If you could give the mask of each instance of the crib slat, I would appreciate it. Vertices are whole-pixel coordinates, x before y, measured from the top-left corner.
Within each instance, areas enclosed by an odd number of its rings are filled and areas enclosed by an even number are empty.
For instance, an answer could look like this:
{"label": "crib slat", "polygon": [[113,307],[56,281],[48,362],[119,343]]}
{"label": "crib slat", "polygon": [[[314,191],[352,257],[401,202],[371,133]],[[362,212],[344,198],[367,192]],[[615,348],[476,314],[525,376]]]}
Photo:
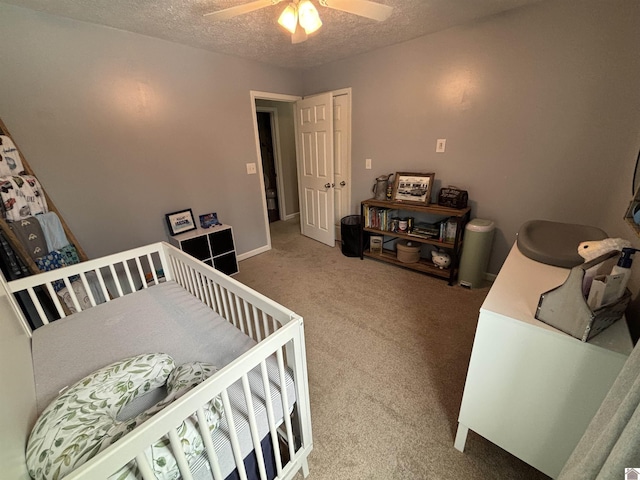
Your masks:
{"label": "crib slat", "polygon": [[183,450],[181,441],[179,437],[175,428],[169,430],[168,434],[174,457],[183,480],[193,480],[189,466],[185,455]]}
{"label": "crib slat", "polygon": [[259,318],[260,317],[259,312],[256,306],[252,304],[253,320],[254,326],[256,334],[255,340],[259,343],[262,339],[261,331],[260,327]]}
{"label": "crib slat", "polygon": [[269,336],[270,332],[269,331],[268,322],[268,318],[267,314],[263,311],[261,311],[262,318],[263,320],[264,336],[265,338]]}
{"label": "crib slat", "polygon": [[140,278],[142,282],[142,287],[145,289],[149,288],[148,287],[146,277],[140,261],[140,257],[135,256],[135,261],[138,275]]}
{"label": "crib slat", "polygon": [[232,295],[235,301],[235,305],[232,311],[232,315],[234,318],[234,325],[241,330],[242,333],[245,333],[245,329],[242,320],[240,305],[240,298],[236,295]]}
{"label": "crib slat", "polygon": [[30,297],[32,301],[33,302],[43,324],[47,324],[49,323],[45,313],[41,306],[40,302],[35,293],[34,289],[30,286],[27,290]]}
{"label": "crib slat", "polygon": [[129,284],[131,292],[135,292],[136,290],[131,273],[127,260],[124,260],[122,263],[124,267],[125,271]]}
{"label": "crib slat", "polygon": [[214,310],[220,315],[222,315],[221,294],[220,290],[220,286],[218,283],[214,283],[213,288],[214,286],[214,291],[216,303],[216,306]]}
{"label": "crib slat", "polygon": [[205,446],[209,464],[211,468],[214,480],[223,480],[223,478],[219,465],[218,457],[217,457],[208,427],[208,423],[205,416],[203,408],[201,406],[196,412],[197,415],[199,428],[201,437]]}
{"label": "crib slat", "polygon": [[190,266],[188,266],[189,275],[190,281],[191,279],[192,290],[191,292],[194,297],[198,298],[198,293],[197,276],[196,278],[197,272]]}
{"label": "crib slat", "polygon": [[49,295],[52,300],[57,311],[60,316],[60,318],[64,318],[67,316],[66,315],[60,301],[58,296],[50,282],[47,282],[45,285],[49,294]]}
{"label": "crib slat", "polygon": [[246,403],[250,430],[253,442],[254,450],[261,480],[267,480],[263,454],[261,446],[255,417],[255,413],[251,391],[249,385],[248,379],[246,374],[242,374],[242,384]]}
{"label": "crib slat", "polygon": [[206,277],[201,273],[199,272],[197,273],[198,277],[199,295],[200,295],[199,299],[204,303],[206,303],[206,284],[207,280]]}
{"label": "crib slat", "polygon": [[240,448],[231,406],[226,388],[221,394],[225,415],[227,421],[232,449],[239,476],[241,480],[248,480],[247,477],[243,459]]}
{"label": "crib slat", "polygon": [[156,285],[160,282],[159,281],[156,271],[155,265],[153,261],[152,255],[149,253],[147,256],[148,261],[151,272],[154,280],[154,284]]}
{"label": "crib slat", "polygon": [[85,272],[81,272],[80,274],[81,280],[87,294],[92,307],[96,307],[96,301],[85,274]]}
{"label": "crib slat", "polygon": [[77,299],[77,297],[74,291],[68,278],[69,277],[65,277],[62,279],[67,289],[73,304],[77,312],[79,312],[82,310]]}
{"label": "crib slat", "polygon": [[280,390],[283,410],[283,414],[285,422],[290,458],[293,458],[294,454],[294,440],[290,417],[288,414],[289,410],[289,404],[288,395],[286,387],[285,370],[282,353],[282,349],[278,348],[276,352],[280,381]]}
{"label": "crib slat", "polygon": [[222,299],[222,305],[224,313],[220,314],[228,321],[230,321],[229,311],[228,306],[227,289],[223,288],[225,287],[220,286],[221,295]]}
{"label": "crib slat", "polygon": [[101,271],[99,267],[94,270],[95,271],[102,291],[105,299],[107,303],[108,302],[111,301],[110,295],[106,287],[106,285]]}
{"label": "crib slat", "polygon": [[113,264],[109,264],[109,269],[112,275],[119,297],[123,297],[123,292],[119,279],[117,275]]}
{"label": "crib slat", "polygon": [[138,468],[144,480],[156,480],[156,477],[147,460],[144,453],[139,453],[135,458]]}
{"label": "crib slat", "polygon": [[268,423],[273,447],[276,464],[276,471],[278,476],[280,476],[282,472],[282,463],[277,431],[275,424],[275,416],[273,410],[273,402],[271,396],[271,391],[269,378],[266,363],[263,359],[260,363],[261,373],[265,395],[265,399]]}
{"label": "crib slat", "polygon": [[211,280],[207,277],[204,278],[205,282],[204,286],[206,302],[207,306],[213,310],[214,309],[213,304],[213,300],[211,286]]}
{"label": "crib slat", "polygon": [[242,301],[244,309],[244,316],[247,327],[248,335],[251,338],[255,340],[253,333],[253,331],[251,319],[251,313],[249,307],[249,303],[243,299],[242,300]]}

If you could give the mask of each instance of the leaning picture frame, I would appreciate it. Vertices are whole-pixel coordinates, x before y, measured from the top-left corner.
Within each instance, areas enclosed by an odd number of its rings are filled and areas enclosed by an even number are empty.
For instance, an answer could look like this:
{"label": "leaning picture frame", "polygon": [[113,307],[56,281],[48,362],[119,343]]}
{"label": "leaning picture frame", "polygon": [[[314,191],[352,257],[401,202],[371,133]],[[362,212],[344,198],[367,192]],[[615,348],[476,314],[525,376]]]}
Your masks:
{"label": "leaning picture frame", "polygon": [[435,177],[435,173],[423,173],[401,172],[396,172],[392,199],[396,202],[419,205],[428,205],[430,202],[432,189]]}
{"label": "leaning picture frame", "polygon": [[191,208],[170,213],[165,215],[170,234],[173,236],[197,229]]}

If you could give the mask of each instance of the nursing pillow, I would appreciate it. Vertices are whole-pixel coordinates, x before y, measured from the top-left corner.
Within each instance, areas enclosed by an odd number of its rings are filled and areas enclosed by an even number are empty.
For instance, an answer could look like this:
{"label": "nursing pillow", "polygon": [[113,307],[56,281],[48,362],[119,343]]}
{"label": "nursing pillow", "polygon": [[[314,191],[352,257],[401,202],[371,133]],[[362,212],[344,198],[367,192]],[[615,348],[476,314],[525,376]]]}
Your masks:
{"label": "nursing pillow", "polygon": [[[58,397],[46,408],[38,419],[32,431],[27,445],[26,460],[30,476],[35,480],[60,479],[93,457],[152,416],[194,386],[215,373],[215,366],[201,363],[186,364],[176,368],[172,358],[165,354],[144,354],[119,361],[100,369],[81,380]],[[117,415],[129,402],[167,384],[167,397],[136,417],[123,421],[116,420]],[[153,467],[162,470],[177,469],[167,441],[162,440],[157,444],[163,444],[167,451],[161,451],[163,458],[152,456],[152,452],[145,452],[149,459],[154,459]],[[211,431],[216,428],[222,413],[222,403],[216,398],[205,411]],[[183,445],[202,444],[195,426],[180,428],[179,432]],[[135,460],[115,474],[113,478],[135,478]],[[148,450],[161,449],[155,445]],[[199,439],[190,438],[195,434]]]}

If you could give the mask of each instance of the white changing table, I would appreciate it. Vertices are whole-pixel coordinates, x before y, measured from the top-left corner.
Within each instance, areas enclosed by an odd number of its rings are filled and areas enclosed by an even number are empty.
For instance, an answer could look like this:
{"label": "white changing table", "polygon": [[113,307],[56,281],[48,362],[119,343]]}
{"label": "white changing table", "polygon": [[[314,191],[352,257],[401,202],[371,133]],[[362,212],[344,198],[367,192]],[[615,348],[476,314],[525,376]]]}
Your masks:
{"label": "white changing table", "polygon": [[562,284],[571,270],[539,263],[524,256],[515,243],[481,308],[461,406],[455,448],[463,452],[469,428],[477,433],[546,474],[554,478],[558,475],[611,386],[633,347],[625,320],[620,320],[588,342],[584,343],[534,318],[540,294]]}

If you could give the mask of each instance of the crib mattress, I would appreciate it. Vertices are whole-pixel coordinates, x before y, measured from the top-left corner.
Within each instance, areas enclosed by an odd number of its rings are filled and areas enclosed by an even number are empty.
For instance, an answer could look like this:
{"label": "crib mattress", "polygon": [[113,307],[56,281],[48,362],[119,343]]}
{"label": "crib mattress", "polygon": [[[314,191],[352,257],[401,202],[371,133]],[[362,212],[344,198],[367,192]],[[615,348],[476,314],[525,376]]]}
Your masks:
{"label": "crib mattress", "polygon": [[[118,360],[143,353],[167,353],[174,358],[176,365],[188,362],[199,361],[211,363],[220,369],[253,347],[256,343],[174,282],[170,281],[119,298],[46,325],[33,331],[32,348],[38,415],[59,394],[60,390],[75,383],[92,372]],[[238,381],[228,390],[243,456],[249,454],[253,449],[246,413],[247,409],[241,385]],[[259,433],[261,438],[269,433],[261,377],[257,368],[248,375],[252,393]],[[225,418],[212,436],[223,475],[227,476],[235,467],[230,448]],[[271,357],[267,361],[275,417],[281,419],[283,414],[279,388],[280,382],[275,359]],[[160,400],[162,392],[156,391],[137,400],[120,413],[122,418],[131,417]],[[286,384],[290,406],[296,401],[292,376],[287,371]]]}

